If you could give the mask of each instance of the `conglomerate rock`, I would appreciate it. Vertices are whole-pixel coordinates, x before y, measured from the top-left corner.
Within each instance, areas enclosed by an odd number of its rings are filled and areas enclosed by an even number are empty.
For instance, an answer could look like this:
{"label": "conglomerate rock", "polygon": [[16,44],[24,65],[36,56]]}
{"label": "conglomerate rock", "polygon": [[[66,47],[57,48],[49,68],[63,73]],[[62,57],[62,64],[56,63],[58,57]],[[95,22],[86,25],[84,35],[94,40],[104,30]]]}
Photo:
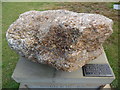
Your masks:
{"label": "conglomerate rock", "polygon": [[98,56],[102,54],[101,45],[110,35],[112,32],[112,20],[104,16],[98,14],[80,13],[76,13],[71,11],[63,10],[49,10],[47,11],[29,11],[24,13],[20,15],[18,19],[12,24],[10,26],[6,33],[6,36],[10,47],[19,53],[20,55],[25,57],[32,61],[45,64],[48,64],[56,68],[64,71],[68,71],[70,72],[75,70],[89,62],[89,61],[94,59],[98,57]]}

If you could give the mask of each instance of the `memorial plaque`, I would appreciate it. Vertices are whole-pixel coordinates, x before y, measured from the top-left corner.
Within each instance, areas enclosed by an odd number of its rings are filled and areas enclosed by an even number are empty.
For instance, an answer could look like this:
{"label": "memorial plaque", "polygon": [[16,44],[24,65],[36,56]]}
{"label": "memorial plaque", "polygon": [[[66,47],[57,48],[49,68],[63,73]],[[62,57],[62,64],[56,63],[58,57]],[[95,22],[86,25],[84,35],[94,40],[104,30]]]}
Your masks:
{"label": "memorial plaque", "polygon": [[82,67],[83,71],[83,75],[87,77],[112,77],[113,76],[109,66],[108,64],[86,64],[86,65]]}

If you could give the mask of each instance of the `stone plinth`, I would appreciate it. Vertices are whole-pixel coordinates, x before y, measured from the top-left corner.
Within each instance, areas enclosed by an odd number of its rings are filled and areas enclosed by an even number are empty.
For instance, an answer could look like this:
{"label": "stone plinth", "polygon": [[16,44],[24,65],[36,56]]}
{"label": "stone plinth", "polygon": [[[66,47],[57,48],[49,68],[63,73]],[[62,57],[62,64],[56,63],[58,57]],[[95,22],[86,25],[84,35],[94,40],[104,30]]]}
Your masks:
{"label": "stone plinth", "polygon": [[[82,68],[78,69],[77,71],[69,72],[61,71],[51,67],[47,65],[35,63],[28,60],[23,60],[27,58],[20,57],[20,60],[19,60],[12,76],[13,79],[17,82],[22,84],[23,85],[27,85],[27,87],[32,88],[54,88],[52,87],[59,88],[90,88],[97,88],[101,86],[101,85],[110,84],[115,78],[114,74],[111,68],[110,66],[110,68],[113,76],[111,77],[87,77],[83,76],[83,73]],[[88,63],[93,64],[107,64],[109,65],[108,61],[104,52],[104,50],[102,55],[101,55],[96,59]]]}

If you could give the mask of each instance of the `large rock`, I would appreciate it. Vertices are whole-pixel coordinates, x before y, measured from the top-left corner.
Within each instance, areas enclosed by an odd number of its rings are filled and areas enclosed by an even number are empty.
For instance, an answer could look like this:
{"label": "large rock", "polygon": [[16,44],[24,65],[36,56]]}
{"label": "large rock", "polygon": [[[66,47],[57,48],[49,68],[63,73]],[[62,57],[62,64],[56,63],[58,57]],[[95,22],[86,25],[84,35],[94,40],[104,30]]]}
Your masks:
{"label": "large rock", "polygon": [[52,65],[54,67],[61,70],[67,71],[71,71],[75,70],[89,62],[89,61],[94,59],[98,57],[102,52],[101,48],[101,44],[109,37],[112,32],[112,20],[104,16],[98,14],[78,13],[73,12],[65,10],[50,10],[46,11],[29,11],[22,14],[19,17],[14,23],[10,25],[9,29],[7,31],[6,36],[10,47],[19,53],[20,55],[25,57],[32,61],[40,63]]}

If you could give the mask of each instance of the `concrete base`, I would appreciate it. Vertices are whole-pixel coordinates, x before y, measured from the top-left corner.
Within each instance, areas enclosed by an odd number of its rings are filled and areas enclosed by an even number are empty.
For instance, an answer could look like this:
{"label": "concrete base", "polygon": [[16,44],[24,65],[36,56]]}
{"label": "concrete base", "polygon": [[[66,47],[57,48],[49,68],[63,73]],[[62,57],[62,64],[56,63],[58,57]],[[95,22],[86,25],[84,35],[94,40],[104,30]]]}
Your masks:
{"label": "concrete base", "polygon": [[[79,70],[71,72],[66,72],[58,70],[47,65],[40,64],[32,62],[23,57],[20,57],[20,60],[19,60],[12,76],[13,79],[17,82],[22,84],[23,85],[27,85],[27,87],[32,88],[98,88],[102,85],[105,85],[111,83],[115,78],[114,74],[111,68],[110,66],[110,68],[112,72],[113,77],[84,77],[83,74],[82,68],[79,69]],[[90,64],[109,64],[108,62],[105,54],[103,50],[103,54],[101,55],[96,59],[90,62]]]}
{"label": "concrete base", "polygon": [[[109,90],[112,90],[111,86],[109,85],[111,84],[107,84],[102,87],[97,89],[102,90],[107,90],[105,89]],[[23,90],[23,88],[26,90],[30,90],[30,88],[28,88],[28,86],[24,84],[20,84],[19,89],[19,90]],[[55,89],[56,88],[52,88],[50,89]],[[95,90],[95,88],[92,88],[92,90],[94,89]],[[43,88],[41,88],[41,90],[43,90]],[[74,87],[73,90],[75,89]],[[49,89],[51,88],[47,88]],[[31,89],[32,89],[32,88],[31,87]],[[33,87],[33,89],[34,89],[34,88]],[[39,89],[40,90],[40,87]],[[83,89],[84,89],[84,88],[83,87]],[[71,88],[71,90],[72,90],[72,89]]]}

